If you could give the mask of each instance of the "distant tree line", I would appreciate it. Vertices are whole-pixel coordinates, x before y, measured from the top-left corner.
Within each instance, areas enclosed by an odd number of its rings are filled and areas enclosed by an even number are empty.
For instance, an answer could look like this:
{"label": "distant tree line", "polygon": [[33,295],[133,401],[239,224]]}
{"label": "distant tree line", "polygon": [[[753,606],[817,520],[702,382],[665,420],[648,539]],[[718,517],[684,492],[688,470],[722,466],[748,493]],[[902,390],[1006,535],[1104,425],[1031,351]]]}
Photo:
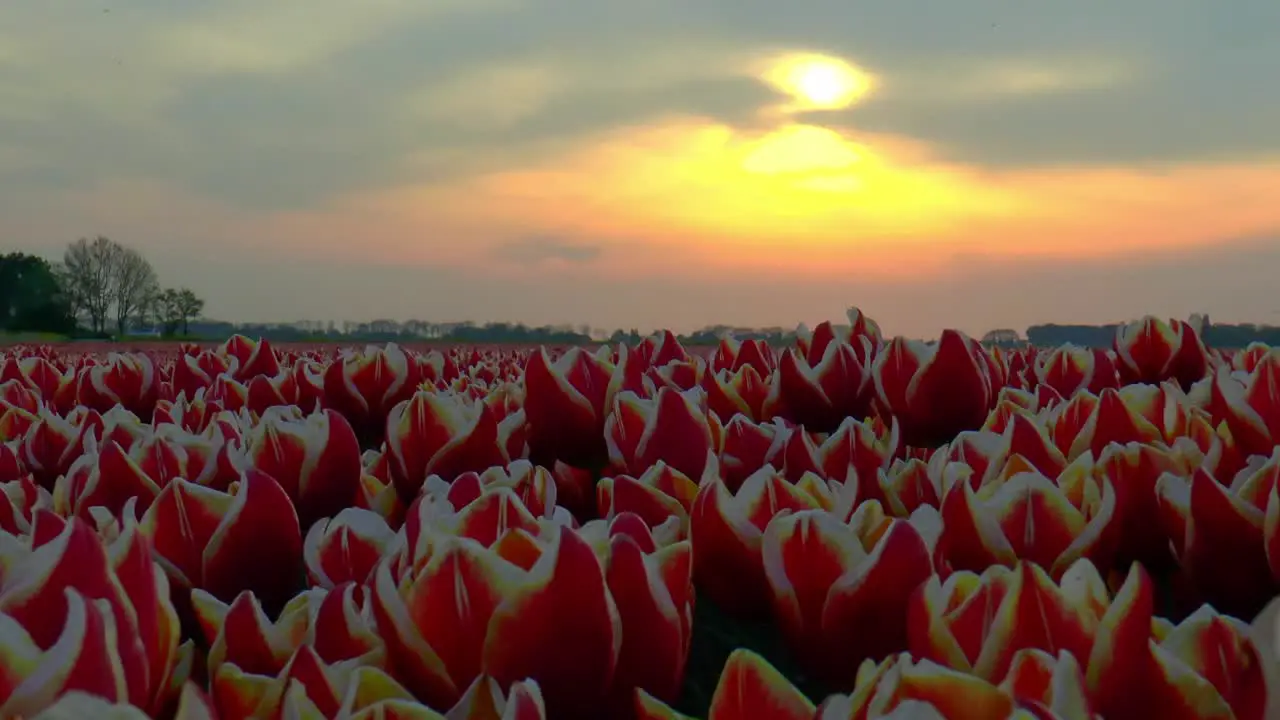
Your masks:
{"label": "distant tree line", "polygon": [[[1070,343],[1079,346],[1105,348],[1112,346],[1120,324],[1096,325],[1066,325],[1044,324],[1029,327],[1026,332],[1026,342],[1036,346],[1052,346]],[[1267,325],[1210,323],[1201,330],[1201,338],[1207,346],[1225,349],[1243,348],[1254,342],[1260,342],[1280,347],[1280,327]]]}
{"label": "distant tree line", "polygon": [[[210,340],[221,340],[236,334],[265,338],[275,342],[394,342],[403,343],[433,341],[445,343],[475,344],[581,345],[604,341],[634,346],[646,336],[636,329],[618,329],[607,337],[587,327],[570,328],[565,326],[532,326],[519,323],[492,322],[480,324],[471,322],[451,323],[432,323],[421,321],[398,322],[382,320],[365,323],[350,323],[340,327],[337,323],[293,323],[289,324],[235,323],[201,319],[190,323],[190,336]],[[739,329],[733,333],[737,339],[758,338],[777,346],[794,344],[795,332],[772,329],[757,331]],[[726,328],[714,328],[677,336],[679,341],[690,346],[718,344]]]}
{"label": "distant tree line", "polygon": [[339,330],[336,326],[315,328],[301,324],[235,323],[216,321],[200,320],[190,324],[191,336],[209,340],[221,340],[236,334],[265,338],[274,342],[393,342],[402,343],[432,341],[464,344],[510,344],[553,345],[587,344],[593,341],[591,335],[549,326],[532,327],[521,324],[499,323],[476,324],[462,323],[436,328],[431,332],[383,323],[369,323]]}
{"label": "distant tree line", "polygon": [[771,346],[780,347],[794,345],[796,338],[796,331],[779,328],[751,329],[747,328],[734,328],[726,326],[712,326],[689,334],[678,336],[682,343],[693,345],[714,345],[719,343],[721,338],[728,334],[739,340],[755,339],[763,341]]}
{"label": "distant tree line", "polygon": [[11,253],[0,257],[0,329],[10,332],[34,332],[101,337],[141,330],[156,330],[165,335],[185,334],[191,320],[201,313],[205,302],[188,288],[162,288],[152,265],[139,251],[103,236],[81,238],[67,247],[59,265],[33,255]]}
{"label": "distant tree line", "polygon": [[[0,255],[0,331],[98,337],[141,331],[219,341],[236,333],[279,341],[316,342],[410,342],[426,340],[474,344],[529,344],[556,345],[587,344],[603,336],[587,326],[532,326],[516,323],[432,323],[419,320],[380,320],[339,326],[335,323],[237,324],[201,319],[205,302],[189,288],[162,288],[152,264],[139,251],[103,236],[79,239],[67,247],[59,264],[21,251]],[[1013,329],[992,330],[981,338],[987,344],[1012,347],[1027,343],[1038,346],[1053,346],[1067,343],[1089,347],[1111,347],[1120,325],[1073,325],[1041,324],[1028,327],[1024,339]],[[1201,334],[1207,346],[1238,349],[1256,341],[1280,347],[1280,327],[1266,325],[1206,323]],[[713,345],[729,332],[739,339],[756,338],[778,347],[794,344],[796,332],[779,328],[756,329],[713,326],[677,337],[686,345]],[[636,329],[617,330],[607,340],[635,345],[643,338]]]}

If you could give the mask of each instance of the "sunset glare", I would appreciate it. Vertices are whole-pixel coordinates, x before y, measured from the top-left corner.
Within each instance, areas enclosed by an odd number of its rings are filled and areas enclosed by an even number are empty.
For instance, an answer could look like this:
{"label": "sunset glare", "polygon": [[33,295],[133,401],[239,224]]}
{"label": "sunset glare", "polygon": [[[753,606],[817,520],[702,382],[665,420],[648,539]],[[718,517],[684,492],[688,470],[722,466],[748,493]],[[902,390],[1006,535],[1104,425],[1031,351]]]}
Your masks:
{"label": "sunset glare", "polygon": [[844,5],[808,0],[789,5],[729,2],[571,5],[568,0],[381,0],[365,5],[329,0],[187,4],[140,0],[105,11],[75,3],[10,3],[0,10],[0,246],[57,258],[76,237],[104,234],[141,249],[168,283],[197,290],[210,317],[234,321],[406,319],[692,329],[714,324],[791,326],[841,318],[847,305],[858,304],[890,332],[930,338],[945,326],[972,332],[1044,322],[1108,322],[1148,313],[1182,317],[1196,311],[1239,321],[1274,322],[1273,280],[1280,263],[1280,95],[1270,91],[1280,48],[1263,29],[1280,22],[1277,4],[1243,0],[1245,8],[1148,1],[1017,7],[993,0],[915,8],[886,0]]}
{"label": "sunset glare", "polygon": [[774,61],[765,75],[766,81],[792,96],[800,103],[798,108],[809,110],[833,110],[848,107],[864,97],[873,90],[875,81],[870,75],[839,58],[818,55],[801,54],[785,56]]}

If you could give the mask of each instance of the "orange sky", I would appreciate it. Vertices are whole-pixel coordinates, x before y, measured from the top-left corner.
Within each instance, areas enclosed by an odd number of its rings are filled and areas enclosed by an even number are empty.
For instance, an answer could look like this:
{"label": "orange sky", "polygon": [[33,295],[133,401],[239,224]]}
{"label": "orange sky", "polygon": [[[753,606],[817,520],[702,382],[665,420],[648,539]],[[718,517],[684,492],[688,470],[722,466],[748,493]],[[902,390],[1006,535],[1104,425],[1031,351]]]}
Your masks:
{"label": "orange sky", "polygon": [[333,0],[306,5],[288,0],[271,7],[232,1],[199,15],[150,1],[93,14],[57,5],[0,9],[0,246],[50,254],[79,235],[104,233],[145,250],[168,283],[189,285],[208,298],[208,314],[234,320],[410,318],[564,322],[687,329],[711,323],[786,324],[841,318],[845,304],[861,304],[891,332],[932,337],[944,325],[974,331],[1046,321],[1105,322],[1148,311],[1270,321],[1270,279],[1280,267],[1280,137],[1260,127],[1280,117],[1280,99],[1262,100],[1251,61],[1280,51],[1231,27],[1227,13],[1176,1],[1159,21],[1121,13],[1101,35],[1077,26],[1105,6],[1086,3],[1040,16],[1012,14],[992,0],[950,19],[902,19],[888,2],[839,8],[866,36],[835,38],[825,0],[802,0],[788,17],[750,3],[734,23],[718,25],[685,5],[660,0],[643,20],[608,2],[591,18],[555,15],[555,0],[414,3],[378,0],[362,15]]}

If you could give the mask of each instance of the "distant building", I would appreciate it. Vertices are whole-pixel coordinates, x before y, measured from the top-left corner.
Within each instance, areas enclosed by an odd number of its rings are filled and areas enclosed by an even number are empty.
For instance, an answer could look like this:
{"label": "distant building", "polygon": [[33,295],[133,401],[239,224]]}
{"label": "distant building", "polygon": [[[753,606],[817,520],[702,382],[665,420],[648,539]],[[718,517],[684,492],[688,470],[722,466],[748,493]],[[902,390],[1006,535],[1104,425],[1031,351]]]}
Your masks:
{"label": "distant building", "polygon": [[1026,344],[1026,342],[1016,330],[1010,329],[997,329],[988,332],[983,336],[980,342],[985,345],[991,345],[1003,347],[1018,347]]}

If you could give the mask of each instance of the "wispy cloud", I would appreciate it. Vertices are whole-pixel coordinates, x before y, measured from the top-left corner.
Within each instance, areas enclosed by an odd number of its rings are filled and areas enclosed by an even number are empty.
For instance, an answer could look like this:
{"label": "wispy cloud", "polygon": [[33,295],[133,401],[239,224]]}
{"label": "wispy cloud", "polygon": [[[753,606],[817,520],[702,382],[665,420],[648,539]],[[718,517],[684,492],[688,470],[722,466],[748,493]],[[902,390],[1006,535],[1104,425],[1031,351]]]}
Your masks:
{"label": "wispy cloud", "polygon": [[226,0],[206,6],[190,16],[177,18],[152,39],[159,55],[168,61],[170,69],[180,72],[215,73],[279,74],[301,71],[378,37],[396,26],[415,24],[456,13],[509,9],[518,6],[519,0],[366,0],[356,4],[327,0],[282,0],[265,4],[251,0]]}
{"label": "wispy cloud", "polygon": [[1120,88],[1138,81],[1140,70],[1136,61],[1119,58],[1073,57],[1032,57],[1008,58],[972,61],[938,72],[936,76],[922,78],[914,85],[909,77],[904,84],[903,92],[919,92],[924,101],[987,101],[1002,97],[1036,98],[1047,95],[1076,93],[1082,91]]}
{"label": "wispy cloud", "polygon": [[536,235],[516,239],[499,245],[496,249],[496,253],[502,260],[529,263],[560,262],[574,264],[587,263],[600,258],[604,251],[604,244],[593,244],[578,240],[565,239],[552,236]]}

